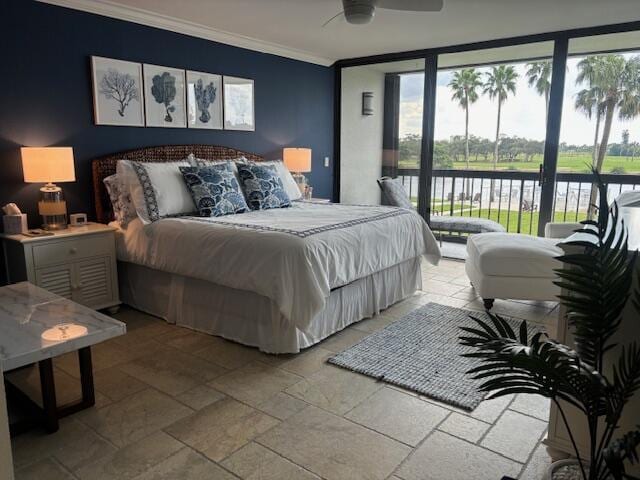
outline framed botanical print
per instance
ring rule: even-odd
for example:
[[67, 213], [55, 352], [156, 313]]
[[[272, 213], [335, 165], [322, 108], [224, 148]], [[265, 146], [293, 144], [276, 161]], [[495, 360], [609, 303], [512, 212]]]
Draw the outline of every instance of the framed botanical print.
[[146, 126], [159, 127], [182, 128], [186, 127], [185, 88], [185, 74], [184, 70], [168, 67], [144, 64], [143, 68], [144, 78], [145, 108]]
[[223, 125], [223, 99], [222, 76], [220, 75], [191, 71], [186, 71], [187, 93], [187, 123], [189, 128], [216, 129], [222, 129]]
[[98, 125], [133, 126], [143, 127], [145, 123], [143, 104], [144, 104], [142, 65], [138, 63], [100, 57], [92, 56], [91, 61], [94, 104], [94, 121]]
[[254, 98], [254, 80], [228, 76], [224, 76], [223, 80], [224, 90], [224, 128], [228, 130], [232, 130], [255, 131]]

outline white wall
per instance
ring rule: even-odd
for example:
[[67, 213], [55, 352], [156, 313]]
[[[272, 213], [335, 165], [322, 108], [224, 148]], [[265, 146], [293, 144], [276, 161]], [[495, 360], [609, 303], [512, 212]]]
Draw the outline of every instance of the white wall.
[[5, 480], [13, 480], [13, 472], [11, 448], [8, 425], [8, 417], [6, 407], [6, 402], [3, 375], [0, 367], [0, 479]]
[[[383, 135], [383, 123], [384, 73], [369, 67], [352, 67], [342, 69], [340, 171], [340, 203], [367, 204], [380, 204], [380, 191], [376, 181], [381, 176]], [[373, 92], [373, 104], [374, 114], [370, 116], [362, 116], [362, 94], [366, 91]]]

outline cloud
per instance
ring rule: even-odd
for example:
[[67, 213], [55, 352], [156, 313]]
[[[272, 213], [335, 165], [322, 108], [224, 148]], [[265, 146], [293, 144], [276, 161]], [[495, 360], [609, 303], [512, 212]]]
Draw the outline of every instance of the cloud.
[[[517, 83], [515, 96], [511, 95], [503, 105], [501, 119], [501, 134], [544, 140], [546, 133], [546, 111], [544, 99], [529, 85], [525, 76], [526, 67], [523, 63], [515, 66], [519, 76]], [[563, 108], [560, 140], [569, 144], [592, 145], [595, 129], [595, 119], [590, 120], [574, 108], [575, 96], [582, 87], [575, 86], [578, 58], [568, 60]], [[438, 72], [436, 96], [436, 114], [435, 139], [447, 139], [454, 135], [464, 134], [464, 111], [455, 101], [451, 100], [451, 91], [448, 84], [452, 75], [451, 71]], [[421, 134], [422, 120], [423, 74], [411, 74], [403, 76], [401, 85], [400, 126], [400, 135], [413, 134]], [[477, 136], [491, 139], [495, 138], [497, 111], [497, 102], [490, 100], [486, 95], [481, 95], [478, 101], [471, 106], [469, 129], [470, 133]], [[628, 122], [615, 118], [610, 137], [610, 142], [621, 142], [622, 130], [629, 129], [631, 141], [640, 141], [640, 117]], [[484, 73], [489, 68], [479, 68]]]

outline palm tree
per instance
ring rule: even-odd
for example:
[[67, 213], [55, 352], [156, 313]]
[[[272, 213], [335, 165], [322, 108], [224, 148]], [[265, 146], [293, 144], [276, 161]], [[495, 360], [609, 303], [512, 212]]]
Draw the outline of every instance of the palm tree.
[[[453, 90], [452, 99], [457, 100], [461, 108], [465, 109], [465, 158], [467, 171], [470, 167], [469, 160], [469, 106], [477, 101], [479, 97], [477, 90], [482, 86], [481, 77], [481, 73], [472, 68], [466, 68], [459, 71], [454, 72], [453, 77], [448, 86]], [[469, 190], [469, 179], [467, 179], [467, 193]]]
[[[493, 162], [495, 171], [497, 169], [499, 146], [501, 112], [502, 104], [507, 100], [509, 93], [516, 94], [516, 81], [519, 76], [514, 67], [510, 65], [492, 66], [490, 71], [485, 73], [486, 77], [483, 87], [483, 93], [487, 94], [492, 100], [497, 98], [498, 102], [496, 131]], [[494, 181], [492, 178], [490, 189], [490, 201], [494, 200]]]
[[590, 120], [595, 113], [596, 120], [592, 158], [594, 166], [597, 160], [598, 150], [599, 133], [602, 116], [604, 112], [602, 98], [602, 91], [596, 86], [595, 86], [579, 91], [576, 96], [575, 105], [575, 109], [578, 111], [582, 111]]
[[[594, 150], [598, 150], [594, 160], [594, 167], [597, 172], [601, 172], [606, 153], [613, 120], [616, 110], [621, 120], [630, 120], [640, 115], [640, 56], [626, 57], [622, 55], [603, 55], [586, 57], [578, 63], [578, 75], [576, 81], [577, 85], [587, 84], [587, 89], [592, 91], [584, 96], [592, 95], [595, 99], [593, 104], [597, 115], [604, 118], [602, 134], [599, 144], [594, 146]], [[589, 216], [593, 214], [593, 206], [597, 192], [597, 188], [594, 182], [591, 189]], [[597, 116], [597, 126], [599, 127]]]
[[544, 97], [545, 101], [545, 110], [548, 115], [549, 100], [551, 81], [552, 65], [551, 61], [539, 61], [535, 62], [527, 63], [526, 68], [526, 76], [530, 87], [534, 87], [538, 94]]

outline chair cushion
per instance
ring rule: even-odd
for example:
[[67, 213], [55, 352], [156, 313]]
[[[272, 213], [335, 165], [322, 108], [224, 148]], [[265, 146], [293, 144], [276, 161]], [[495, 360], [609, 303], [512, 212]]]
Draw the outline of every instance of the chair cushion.
[[492, 220], [472, 217], [444, 216], [432, 216], [429, 223], [432, 229], [437, 230], [453, 231], [457, 232], [472, 233], [499, 232], [505, 232], [504, 226]]
[[561, 267], [561, 263], [554, 258], [563, 254], [563, 250], [557, 246], [558, 240], [550, 239], [518, 234], [498, 233], [482, 233], [470, 237], [467, 242], [468, 261], [473, 262], [475, 267], [482, 275], [495, 276], [534, 277], [555, 278], [553, 270]]
[[383, 178], [379, 180], [379, 184], [382, 191], [388, 202], [393, 206], [409, 209], [413, 209], [414, 207], [404, 186], [399, 178]]

